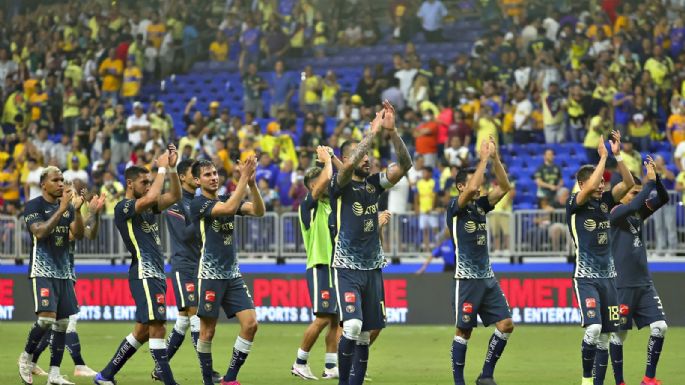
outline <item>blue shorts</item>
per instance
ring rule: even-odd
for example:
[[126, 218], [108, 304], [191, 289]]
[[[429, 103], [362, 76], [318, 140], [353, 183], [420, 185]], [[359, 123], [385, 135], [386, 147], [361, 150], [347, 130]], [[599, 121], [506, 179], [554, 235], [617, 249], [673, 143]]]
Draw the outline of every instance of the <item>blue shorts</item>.
[[74, 288], [74, 282], [69, 279], [63, 279], [40, 277], [31, 278], [34, 296], [34, 309], [36, 314], [43, 312], [52, 312], [56, 313], [56, 319], [61, 320], [79, 312], [79, 309]]
[[197, 296], [196, 292], [197, 284], [197, 273], [177, 271], [174, 270], [171, 277], [173, 290], [175, 295], [177, 307], [179, 311], [186, 311], [192, 307], [197, 307]]
[[456, 320], [456, 327], [462, 329], [471, 329], [477, 326], [478, 315], [480, 317], [484, 325], [487, 326], [506, 319], [511, 318], [511, 313], [506, 299], [501, 289], [498, 281], [494, 278], [488, 278], [484, 279], [455, 279], [454, 302], [453, 300]]
[[386, 316], [385, 310], [383, 278], [381, 269], [367, 270], [356, 270], [340, 268], [334, 268], [335, 281], [335, 285], [337, 292], [338, 310], [341, 323], [347, 320], [358, 319], [362, 321], [362, 331], [367, 331], [385, 328]]
[[654, 322], [659, 321], [665, 321], [665, 315], [661, 300], [654, 286], [650, 286], [622, 288], [618, 288], [619, 309], [621, 330], [631, 330], [633, 325], [633, 319], [639, 330], [640, 329]]
[[198, 317], [219, 318], [219, 307], [222, 307], [226, 315], [229, 319], [234, 317], [236, 313], [246, 310], [254, 309], [254, 303], [247, 286], [242, 277], [231, 279], [198, 279]]
[[337, 297], [335, 289], [332, 283], [332, 271], [329, 265], [318, 264], [306, 270], [307, 281], [314, 315], [337, 315]]
[[143, 324], [146, 324], [152, 321], [166, 321], [166, 281], [158, 278], [147, 278], [143, 279], [130, 279], [129, 284], [130, 290], [136, 306], [136, 321]]
[[614, 332], [618, 330], [620, 323], [618, 300], [617, 291], [615, 285], [615, 279], [611, 278], [604, 278], [600, 279], [590, 278], [574, 278], [574, 287], [581, 314], [581, 326], [584, 327], [594, 324], [598, 324], [602, 326], [602, 333]]

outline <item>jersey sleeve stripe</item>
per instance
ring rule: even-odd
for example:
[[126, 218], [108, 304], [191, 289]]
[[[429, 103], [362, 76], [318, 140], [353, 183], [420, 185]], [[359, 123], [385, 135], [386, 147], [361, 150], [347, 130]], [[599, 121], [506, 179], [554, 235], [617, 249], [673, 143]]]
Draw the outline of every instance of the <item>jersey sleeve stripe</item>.
[[181, 298], [176, 298], [177, 302], [180, 302], [181, 306], [181, 308], [185, 308], [186, 307], [185, 302], [185, 298], [183, 294], [183, 287], [181, 283], [180, 277], [180, 273], [177, 271], [175, 275], [176, 275], [176, 279], [179, 290], [179, 297]]
[[143, 273], [144, 265], [141, 256], [140, 249], [137, 242], [134, 231], [133, 227], [132, 218], [128, 218], [127, 223], [128, 234], [135, 251], [135, 256], [138, 262], [138, 278], [141, 279], [143, 278]]
[[316, 266], [311, 269], [313, 269], [312, 273], [313, 277], [313, 291], [311, 301], [312, 299], [313, 312], [315, 315], [318, 311], [318, 298], [319, 294], [318, 283], [318, 269], [320, 269]]
[[32, 235], [33, 239], [33, 243], [31, 267], [31, 272], [30, 277], [32, 278], [36, 277], [36, 267], [37, 259], [36, 261], [37, 254], [38, 240], [36, 236]]
[[171, 210], [167, 210], [167, 214], [178, 218], [182, 220], [185, 220], [185, 216], [178, 212], [173, 211]]
[[454, 249], [455, 257], [455, 277], [456, 279], [458, 273], [459, 267], [459, 256], [458, 235], [457, 236], [458, 231], [457, 224], [458, 220], [458, 216], [456, 214], [452, 219], [452, 234], [455, 250]]
[[39, 298], [38, 296], [36, 279], [34, 276], [32, 279], [32, 285], [34, 297], [34, 303], [35, 313], [38, 313], [38, 308]]
[[205, 222], [205, 218], [201, 216], [200, 223], [200, 230], [202, 246], [201, 249], [200, 261], [199, 264], [198, 277], [201, 277], [203, 272], [204, 259], [206, 247], [206, 241]]
[[577, 229], [576, 224], [576, 215], [575, 213], [571, 215], [571, 229], [572, 237], [574, 241], [575, 251], [576, 262], [575, 266], [574, 277], [576, 277], [578, 273], [579, 261], [579, 241]]

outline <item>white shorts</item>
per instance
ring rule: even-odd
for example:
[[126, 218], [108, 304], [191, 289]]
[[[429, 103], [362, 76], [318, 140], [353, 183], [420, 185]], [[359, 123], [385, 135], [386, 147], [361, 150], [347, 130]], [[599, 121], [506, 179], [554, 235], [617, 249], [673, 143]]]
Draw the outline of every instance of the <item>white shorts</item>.
[[427, 228], [437, 228], [439, 227], [438, 220], [438, 216], [433, 214], [423, 213], [422, 212], [419, 216], [419, 227], [422, 231], [423, 230]]

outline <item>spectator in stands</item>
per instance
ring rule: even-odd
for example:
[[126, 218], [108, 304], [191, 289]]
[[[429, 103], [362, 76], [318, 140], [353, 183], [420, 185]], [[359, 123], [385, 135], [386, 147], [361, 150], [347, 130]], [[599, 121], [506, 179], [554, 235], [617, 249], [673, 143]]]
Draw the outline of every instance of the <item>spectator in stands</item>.
[[281, 60], [277, 60], [274, 65], [274, 72], [271, 79], [270, 86], [271, 97], [270, 114], [270, 118], [275, 118], [280, 110], [287, 112], [290, 111], [290, 102], [295, 91], [295, 85], [291, 76], [284, 71], [284, 62]]
[[341, 87], [337, 80], [336, 74], [332, 70], [328, 70], [322, 84], [321, 101], [321, 111], [328, 117], [335, 116], [338, 102], [338, 97]]
[[416, 153], [422, 156], [424, 160], [425, 166], [432, 167], [437, 166], [437, 158], [438, 146], [437, 139], [439, 127], [439, 123], [435, 119], [432, 109], [427, 109], [423, 111], [423, 123], [418, 126], [414, 132], [415, 143], [416, 147]]
[[121, 86], [121, 77], [123, 73], [124, 66], [121, 60], [116, 57], [116, 50], [110, 47], [108, 56], [100, 65], [98, 71], [99, 74], [102, 78], [102, 99], [110, 99], [114, 106], [117, 102]]
[[[509, 242], [511, 231], [511, 224], [514, 198], [516, 193], [514, 182], [511, 182], [511, 188], [507, 194], [496, 204], [488, 221], [493, 239], [494, 240], [493, 245], [495, 251], [505, 251], [509, 249]], [[494, 189], [497, 185], [494, 179], [491, 184], [490, 189]]]
[[623, 162], [631, 173], [637, 177], [642, 178], [643, 174], [643, 163], [641, 153], [634, 148], [633, 140], [630, 136], [622, 137], [621, 144], [622, 142], [622, 150], [619, 155], [623, 157]]
[[468, 167], [470, 160], [470, 155], [468, 147], [464, 146], [461, 141], [459, 136], [451, 136], [449, 146], [444, 151], [444, 157], [451, 166], [456, 166], [460, 168], [464, 167]]
[[267, 179], [262, 178], [258, 182], [258, 187], [264, 203], [267, 212], [279, 211], [280, 207], [280, 201], [279, 194], [268, 184]]
[[277, 180], [279, 169], [278, 165], [273, 163], [271, 156], [268, 152], [262, 152], [260, 156], [255, 178], [258, 180], [265, 179], [270, 187], [275, 186]]
[[164, 102], [158, 100], [154, 105], [154, 109], [147, 115], [150, 122], [150, 130], [159, 130], [165, 143], [169, 142], [173, 138], [175, 138], [174, 126], [173, 119], [170, 114], [166, 112]]
[[421, 5], [417, 13], [417, 17], [421, 20], [421, 24], [426, 40], [430, 42], [438, 42], [443, 40], [442, 31], [442, 24], [443, 20], [448, 14], [447, 10], [440, 0], [425, 0]]
[[669, 117], [666, 126], [666, 135], [669, 141], [675, 149], [681, 142], [685, 141], [685, 108], [681, 107], [673, 112]]
[[[676, 228], [676, 204], [666, 204], [660, 209], [653, 213], [652, 217], [654, 222], [654, 232], [656, 239], [656, 248], [657, 255], [662, 255], [668, 257], [673, 256], [678, 246], [678, 232], [672, 230]], [[665, 188], [669, 191], [675, 189], [676, 185], [675, 183], [676, 179], [674, 174], [666, 166], [665, 160], [662, 156], [658, 155], [654, 158], [656, 166], [656, 172], [661, 176], [661, 180]]]
[[[652, 132], [656, 132], [655, 128], [656, 124], [653, 119], [649, 119], [645, 117], [645, 112], [641, 111], [637, 111], [631, 115], [631, 119], [628, 124], [628, 132], [639, 151], [649, 151], [650, 147], [651, 137]], [[641, 96], [636, 98], [636, 105], [642, 104], [644, 98]]]
[[292, 211], [297, 211], [301, 202], [303, 201], [307, 194], [307, 190], [304, 184], [304, 173], [303, 169], [299, 169], [293, 175], [294, 179], [291, 186], [289, 193], [289, 197], [292, 201]]
[[273, 63], [277, 60], [281, 60], [285, 56], [289, 49], [289, 40], [278, 23], [277, 19], [272, 18], [269, 22], [263, 38], [263, 42], [266, 49], [264, 51], [267, 63]]
[[405, 108], [405, 101], [402, 93], [399, 87], [399, 80], [393, 76], [389, 81], [388, 87], [381, 93], [380, 100], [387, 100], [394, 106], [396, 110], [401, 111]]
[[262, 92], [269, 88], [266, 82], [257, 72], [257, 63], [251, 62], [248, 66], [247, 72], [243, 76], [243, 82], [244, 96], [243, 101], [244, 111], [247, 112], [253, 113], [256, 118], [261, 119], [263, 116], [264, 111], [262, 97]]
[[218, 62], [224, 62], [228, 60], [229, 54], [229, 45], [227, 41], [226, 35], [221, 31], [217, 31], [215, 39], [209, 46], [209, 57], [211, 61]]
[[80, 144], [87, 149], [89, 145], [90, 132], [92, 127], [94, 123], [91, 113], [89, 105], [83, 105], [80, 109], [80, 116], [76, 119], [74, 137], [78, 139]]
[[6, 162], [0, 174], [0, 190], [4, 204], [4, 205], [11, 204], [20, 205], [20, 193], [19, 189], [20, 181], [20, 173], [17, 168], [14, 159]]
[[67, 164], [68, 154], [71, 148], [70, 143], [70, 136], [64, 135], [60, 139], [61, 141], [53, 146], [52, 147], [48, 164], [56, 166], [61, 169], [67, 169]]
[[599, 156], [596, 149], [602, 137], [607, 138], [611, 130], [612, 123], [608, 108], [605, 104], [600, 106], [598, 114], [590, 120], [588, 130], [584, 140], [583, 145], [586, 151], [586, 159], [590, 164], [595, 163], [598, 161]]
[[439, 225], [438, 218], [434, 212], [437, 201], [437, 192], [436, 182], [433, 178], [433, 168], [429, 166], [425, 166], [422, 171], [422, 177], [416, 182], [415, 207], [415, 212], [419, 217], [419, 228], [422, 232], [423, 248], [424, 252], [430, 250], [430, 234], [437, 234]]
[[619, 91], [614, 94], [612, 102], [614, 109], [614, 121], [615, 129], [619, 131], [623, 137], [627, 135], [627, 128], [632, 115], [633, 105], [632, 83], [630, 79], [624, 79], [621, 83]]
[[144, 112], [144, 108], [141, 102], [133, 102], [133, 114], [127, 118], [126, 125], [126, 129], [128, 133], [128, 141], [133, 147], [141, 143], [145, 140], [147, 140], [150, 123], [147, 118], [147, 116]]
[[[70, 150], [67, 154], [66, 160], [71, 160], [75, 157], [77, 157], [79, 161], [79, 169], [84, 169], [88, 166], [90, 162], [88, 157], [86, 153], [83, 149], [81, 142], [78, 137], [74, 137], [71, 142]], [[68, 163], [70, 167], [72, 163]]]
[[515, 94], [515, 108], [513, 116], [514, 130], [514, 136], [516, 143], [530, 143], [534, 140], [532, 116], [533, 106], [522, 89], [518, 89]]
[[123, 73], [123, 82], [121, 90], [121, 94], [125, 101], [131, 102], [139, 96], [143, 75], [140, 68], [135, 64], [135, 57], [129, 56], [127, 60], [127, 63]]
[[544, 125], [545, 142], [549, 144], [552, 143], [562, 143], [565, 139], [565, 130], [563, 125], [565, 101], [560, 93], [558, 83], [554, 81], [549, 83], [548, 92], [542, 94], [543, 117]]
[[[355, 93], [361, 97], [364, 102], [364, 107], [372, 107], [379, 104], [381, 100], [380, 98], [382, 82], [374, 77], [371, 66], [366, 65], [364, 68], [362, 76], [357, 85]], [[395, 106], [396, 110], [399, 107]]]
[[38, 129], [37, 137], [33, 140], [33, 144], [38, 152], [41, 154], [40, 161], [46, 161], [49, 159], [49, 155], [54, 144], [49, 138], [48, 133], [48, 129], [44, 127]]
[[401, 68], [395, 72], [395, 76], [399, 81], [399, 87], [402, 92], [403, 97], [405, 101], [408, 101], [410, 97], [410, 93], [415, 75], [419, 72], [409, 61], [405, 60], [401, 60]]
[[490, 137], [494, 137], [495, 143], [498, 143], [498, 133], [501, 126], [501, 121], [493, 115], [492, 108], [489, 104], [485, 104], [480, 107], [480, 113], [474, 125], [476, 136], [476, 148], [480, 148], [481, 141], [489, 140]]
[[257, 26], [252, 16], [248, 16], [245, 21], [244, 28], [240, 37], [241, 51], [241, 56], [240, 61], [242, 66], [252, 63], [259, 64], [260, 54], [261, 31], [259, 26]]
[[422, 102], [427, 101], [429, 97], [429, 82], [427, 77], [419, 74], [420, 75], [415, 76], [411, 87], [409, 92], [409, 96], [407, 100], [407, 103], [409, 107], [415, 110], [420, 110]]
[[322, 80], [318, 75], [314, 74], [311, 65], [307, 65], [302, 75], [300, 87], [301, 97], [301, 111], [317, 113], [320, 107], [320, 96], [322, 88]]
[[26, 201], [30, 200], [41, 195], [42, 191], [40, 185], [40, 176], [43, 170], [43, 169], [35, 158], [29, 157], [27, 160], [27, 167], [29, 171], [24, 185], [24, 196]]
[[554, 163], [555, 152], [551, 149], [545, 150], [543, 162], [535, 172], [534, 177], [537, 187], [537, 196], [539, 203], [543, 198], [549, 203], [554, 201], [554, 196], [563, 185], [560, 167]]
[[70, 162], [70, 168], [63, 172], [64, 181], [67, 183], [73, 183], [77, 180], [79, 180], [86, 184], [90, 183], [88, 174], [85, 170], [80, 167], [80, 161], [78, 156], [72, 156]]

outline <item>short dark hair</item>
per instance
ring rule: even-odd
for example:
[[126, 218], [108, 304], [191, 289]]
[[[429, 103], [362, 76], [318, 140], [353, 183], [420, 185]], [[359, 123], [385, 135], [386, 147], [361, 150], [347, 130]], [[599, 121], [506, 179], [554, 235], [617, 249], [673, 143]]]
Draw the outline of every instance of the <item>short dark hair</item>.
[[474, 170], [470, 168], [461, 168], [455, 177], [455, 186], [459, 184], [465, 184], [467, 180], [469, 174], [473, 174]]
[[135, 166], [128, 167], [125, 171], [124, 174], [126, 180], [135, 180], [141, 175], [150, 173], [150, 172], [147, 168], [140, 166], [133, 165]]
[[195, 162], [192, 166], [192, 174], [194, 178], [199, 178], [203, 168], [211, 167], [215, 167], [215, 166], [212, 162], [208, 160], [203, 159]]
[[576, 179], [578, 183], [584, 182], [590, 178], [590, 177], [594, 172], [596, 168], [594, 165], [583, 165], [578, 171], [576, 174]]
[[352, 140], [348, 140], [343, 143], [340, 148], [341, 150], [341, 156], [347, 156], [348, 150], [350, 146], [354, 144], [358, 144], [359, 142], [358, 140], [350, 139]]
[[304, 184], [307, 189], [309, 189], [309, 183], [314, 179], [315, 179], [322, 173], [323, 169], [320, 167], [312, 167], [307, 170], [306, 171], [304, 177]]
[[192, 168], [195, 162], [195, 160], [191, 159], [185, 159], [178, 163], [177, 167], [177, 171], [179, 175], [184, 175], [187, 171], [187, 170]]

